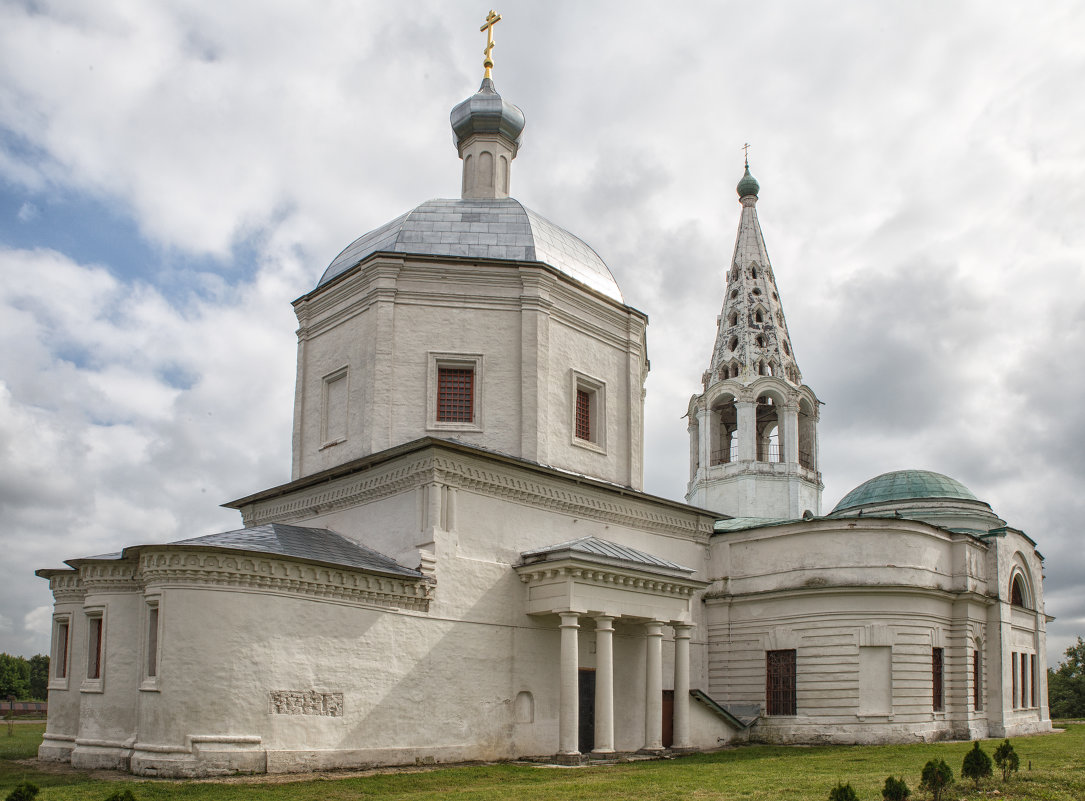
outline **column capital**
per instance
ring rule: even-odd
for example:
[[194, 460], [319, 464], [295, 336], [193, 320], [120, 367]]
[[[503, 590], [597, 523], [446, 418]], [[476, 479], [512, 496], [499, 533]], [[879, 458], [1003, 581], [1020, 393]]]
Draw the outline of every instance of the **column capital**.
[[663, 637], [663, 627], [665, 624], [661, 621], [653, 621], [645, 622], [646, 636], [651, 637]]
[[616, 618], [611, 615], [593, 615], [597, 630], [613, 631], [613, 624]]
[[692, 631], [695, 627], [695, 624], [687, 622], [679, 622], [671, 624], [674, 631], [674, 637], [677, 639], [690, 639], [692, 635]]
[[576, 612], [560, 612], [559, 615], [561, 620], [560, 627], [563, 628], [579, 628], [579, 623], [580, 613]]

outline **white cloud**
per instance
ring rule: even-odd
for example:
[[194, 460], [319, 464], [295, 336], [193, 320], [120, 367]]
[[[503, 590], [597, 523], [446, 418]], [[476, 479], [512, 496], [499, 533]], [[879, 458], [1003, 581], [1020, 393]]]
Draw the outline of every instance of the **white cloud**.
[[[762, 190], [759, 209], [800, 366], [825, 405], [820, 432], [827, 507], [865, 477], [913, 465], [952, 473], [1037, 539], [1048, 560], [1053, 642], [1068, 638], [1085, 613], [1073, 521], [1085, 513], [1076, 498], [1085, 420], [1081, 409], [1084, 305], [1085, 129], [1085, 15], [1076, 3], [947, 5], [932, 28], [928, 6], [908, 3], [693, 6], [697, 24], [644, 1], [611, 6], [510, 1], [497, 35], [497, 85], [528, 117], [524, 146], [514, 166], [513, 195], [588, 241], [607, 260], [631, 304], [650, 314], [646, 486], [652, 492], [680, 498], [688, 476], [684, 411], [709, 357], [739, 210], [734, 193], [745, 140]], [[0, 7], [0, 178], [34, 196], [16, 214], [21, 220], [55, 194], [97, 201], [132, 219], [158, 259], [136, 276], [45, 249], [0, 249], [0, 535], [10, 556], [0, 567], [0, 606], [20, 619], [49, 600], [33, 568], [133, 542], [202, 533], [238, 522], [215, 504], [287, 477], [294, 350], [290, 300], [310, 287], [336, 252], [354, 238], [429, 197], [456, 195], [460, 173], [447, 126], [448, 110], [477, 86], [481, 45], [475, 8], [433, 1], [417, 4], [409, 22], [395, 5], [373, 4], [51, 2]], [[254, 269], [186, 270], [186, 258], [202, 253]]]

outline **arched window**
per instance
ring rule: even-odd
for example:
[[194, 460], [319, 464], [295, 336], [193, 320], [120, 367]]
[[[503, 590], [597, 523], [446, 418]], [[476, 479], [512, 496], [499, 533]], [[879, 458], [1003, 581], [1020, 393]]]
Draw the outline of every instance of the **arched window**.
[[737, 298], [737, 297], [739, 293], [738, 289], [733, 289], [730, 294], [730, 298], [733, 299]]
[[755, 266], [751, 266], [750, 271], [750, 276], [753, 280], [757, 278], [757, 269]]
[[730, 351], [733, 352], [737, 349], [738, 342], [738, 338], [733, 336], [730, 340], [728, 346]]
[[733, 312], [728, 319], [728, 325], [733, 326], [737, 325], [738, 321], [738, 316], [737, 312]]
[[1026, 608], [1026, 598], [1023, 581], [1020, 574], [1015, 574], [1011, 582], [1010, 593], [1010, 599], [1011, 605]]
[[765, 339], [763, 336], [759, 335], [754, 339], [758, 347], [765, 347]]
[[760, 309], [755, 312], [755, 323], [764, 323], [764, 317], [763, 313]]

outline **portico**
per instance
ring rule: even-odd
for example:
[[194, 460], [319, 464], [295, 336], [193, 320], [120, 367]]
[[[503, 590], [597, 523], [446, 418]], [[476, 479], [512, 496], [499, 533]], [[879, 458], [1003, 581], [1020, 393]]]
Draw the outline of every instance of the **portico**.
[[[691, 603], [695, 593], [708, 585], [692, 578], [693, 570], [626, 546], [590, 537], [523, 553], [523, 561], [516, 569], [527, 590], [526, 612], [536, 616], [557, 616], [560, 622], [560, 679], [558, 759], [578, 762], [582, 753], [580, 738], [580, 629], [587, 620], [595, 624], [594, 742], [590, 753], [601, 756], [616, 752], [615, 711], [616, 695], [614, 655], [615, 622], [620, 623], [627, 636], [643, 637], [643, 664], [636, 668], [643, 672], [643, 698], [621, 697], [622, 704], [643, 704], [644, 735], [636, 739], [642, 752], [663, 751], [663, 644], [665, 626], [673, 630], [673, 748], [690, 748], [689, 717]], [[632, 739], [629, 732], [623, 732], [626, 743]]]

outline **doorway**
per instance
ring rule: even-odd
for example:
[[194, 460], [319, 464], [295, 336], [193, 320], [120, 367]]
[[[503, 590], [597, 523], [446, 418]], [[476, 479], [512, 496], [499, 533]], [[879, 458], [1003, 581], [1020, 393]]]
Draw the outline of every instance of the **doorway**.
[[595, 736], [594, 732], [595, 722], [594, 718], [596, 678], [595, 669], [581, 669], [578, 673], [578, 718], [579, 722], [578, 739], [578, 750], [583, 754], [591, 752], [594, 747]]
[[664, 748], [670, 748], [673, 743], [673, 724], [674, 694], [674, 690], [663, 690], [662, 695], [662, 744]]

